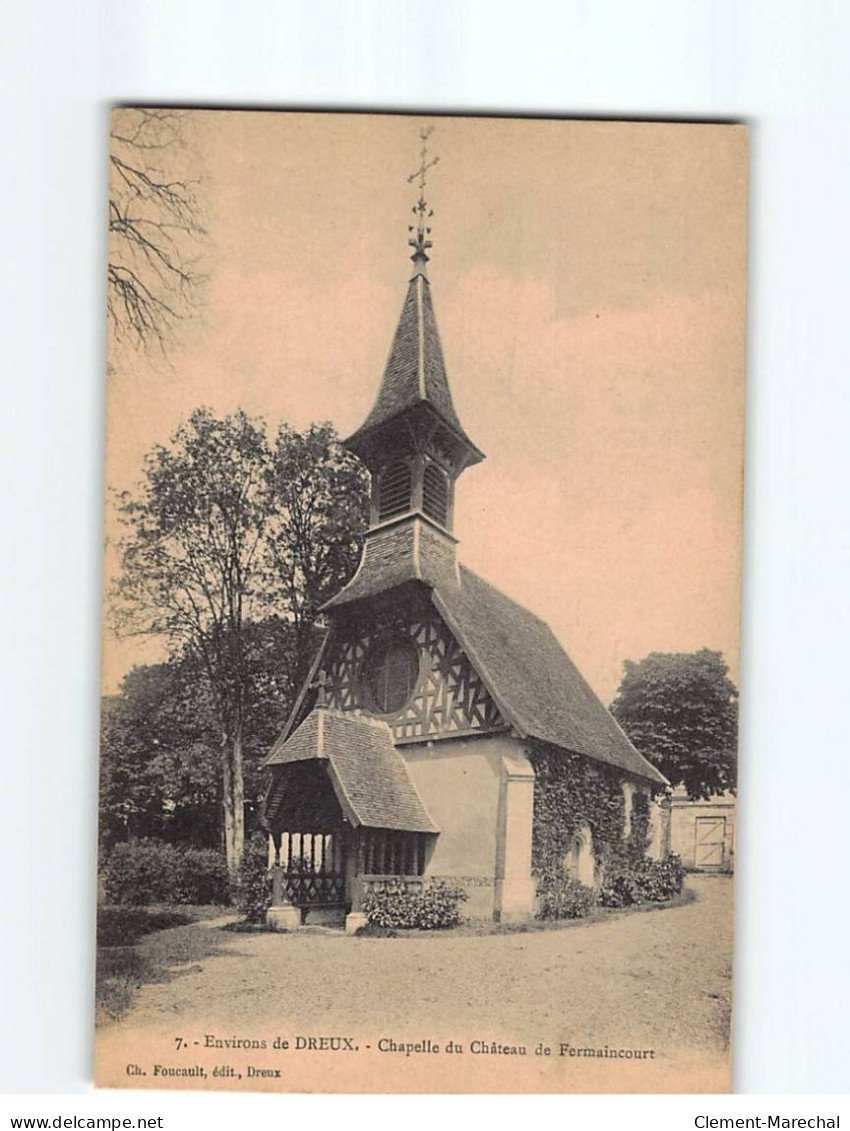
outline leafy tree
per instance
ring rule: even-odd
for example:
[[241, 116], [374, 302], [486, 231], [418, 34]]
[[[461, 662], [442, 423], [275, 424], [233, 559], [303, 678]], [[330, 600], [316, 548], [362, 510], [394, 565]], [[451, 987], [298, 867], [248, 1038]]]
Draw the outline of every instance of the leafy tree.
[[728, 668], [721, 653], [704, 649], [693, 653], [652, 653], [639, 662], [626, 661], [624, 677], [611, 708], [613, 714], [635, 746], [675, 785], [684, 784], [691, 799], [700, 799], [735, 788], [737, 756], [738, 691], [728, 676]]
[[267, 544], [269, 590], [276, 605], [286, 608], [294, 629], [294, 662], [290, 671], [290, 694], [294, 697], [306, 677], [317, 644], [315, 627], [320, 606], [334, 595], [352, 575], [359, 560], [368, 517], [368, 476], [361, 462], [342, 448], [330, 423], [313, 424], [302, 434], [284, 424], [279, 427], [273, 455], [273, 518], [269, 525]]
[[105, 846], [129, 838], [187, 839], [210, 846], [218, 844], [218, 823], [216, 816], [220, 803], [220, 792], [216, 728], [206, 688], [178, 661], [133, 668], [125, 677], [117, 694], [103, 698], [101, 728], [100, 836]]
[[[136, 667], [124, 679], [118, 694], [104, 698], [102, 709], [100, 814], [101, 839], [106, 847], [129, 837], [152, 837], [172, 841], [185, 840], [208, 847], [220, 846], [221, 775], [218, 724], [204, 671], [190, 657], [177, 657], [166, 663]], [[287, 691], [293, 652], [291, 625], [277, 617], [245, 625], [246, 715], [244, 742], [244, 765], [246, 809], [258, 811], [263, 789], [260, 766], [292, 705]]]
[[257, 586], [263, 538], [270, 511], [269, 484], [269, 451], [263, 426], [242, 412], [217, 420], [208, 409], [198, 409], [173, 435], [170, 447], [156, 445], [146, 457], [143, 483], [137, 493], [119, 495], [119, 516], [127, 532], [120, 546], [121, 573], [115, 589], [114, 616], [119, 632], [159, 635], [167, 641], [172, 653], [195, 665], [204, 677], [218, 727], [226, 856], [229, 870], [235, 876], [244, 843], [244, 737], [247, 705], [248, 663], [245, 625], [254, 610], [260, 620]]
[[[143, 481], [136, 491], [118, 495], [118, 513], [126, 532], [120, 546], [121, 570], [114, 592], [113, 619], [119, 633], [153, 634], [165, 638], [185, 689], [188, 709], [199, 709], [192, 683], [203, 688], [207, 733], [216, 732], [225, 848], [231, 874], [235, 876], [243, 850], [246, 767], [249, 787], [253, 791], [259, 760], [271, 745], [305, 674], [315, 645], [317, 609], [353, 572], [365, 527], [366, 477], [358, 462], [342, 450], [330, 425], [313, 425], [303, 435], [282, 426], [272, 451], [262, 423], [239, 412], [218, 420], [208, 409], [198, 409], [176, 430], [168, 446], [157, 445], [146, 457]], [[168, 745], [170, 763], [156, 761], [156, 772], [184, 773], [185, 744]], [[135, 794], [123, 770], [129, 806]]]
[[197, 193], [197, 182], [181, 172], [180, 152], [184, 147], [188, 112], [177, 109], [145, 108], [120, 108], [113, 112], [110, 141], [109, 251], [107, 275], [107, 311], [116, 336], [146, 349], [154, 344], [164, 349], [176, 323], [190, 308], [202, 279], [198, 266], [198, 249], [205, 235]]

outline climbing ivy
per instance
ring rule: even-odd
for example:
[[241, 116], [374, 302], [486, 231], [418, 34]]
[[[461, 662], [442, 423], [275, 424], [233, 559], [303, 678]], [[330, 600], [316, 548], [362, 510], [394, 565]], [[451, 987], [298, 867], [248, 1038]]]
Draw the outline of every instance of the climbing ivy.
[[650, 820], [649, 797], [647, 793], [641, 790], [636, 790], [632, 796], [630, 827], [628, 842], [628, 850], [632, 855], [641, 857], [645, 855], [650, 843]]
[[590, 829], [595, 861], [604, 869], [606, 862], [622, 850], [624, 827], [624, 796], [619, 776], [614, 771], [580, 756], [536, 742], [530, 745], [529, 757], [535, 773], [532, 851], [532, 868], [541, 891], [550, 888], [564, 879], [564, 863], [577, 833], [586, 826]]
[[[650, 860], [646, 854], [650, 841], [650, 795], [645, 789], [636, 789], [631, 796], [629, 834], [625, 836], [625, 803], [621, 774], [582, 757], [535, 742], [529, 747], [529, 757], [535, 772], [532, 865], [540, 901], [538, 913], [542, 918], [567, 918], [585, 916], [593, 906], [621, 907], [636, 903], [666, 901], [681, 890], [683, 874], [680, 861], [675, 856], [663, 861]], [[595, 889], [585, 888], [566, 872], [565, 862], [577, 833], [585, 827], [590, 828], [598, 885]]]

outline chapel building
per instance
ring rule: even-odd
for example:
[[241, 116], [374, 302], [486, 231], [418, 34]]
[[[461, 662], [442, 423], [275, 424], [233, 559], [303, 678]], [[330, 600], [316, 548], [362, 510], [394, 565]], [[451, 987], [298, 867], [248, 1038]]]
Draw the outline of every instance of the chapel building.
[[[365, 463], [371, 475], [370, 522], [359, 567], [349, 583], [323, 607], [330, 626], [291, 716], [265, 764], [271, 774], [263, 815], [273, 846], [274, 904], [270, 917], [282, 925], [345, 919], [349, 931], [365, 923], [362, 907], [367, 894], [391, 882], [421, 886], [430, 877], [449, 879], [467, 889], [467, 914], [506, 921], [534, 915], [536, 888], [532, 867], [535, 784], [529, 742], [581, 756], [619, 776], [625, 796], [656, 793], [667, 781], [634, 747], [543, 622], [458, 561], [454, 498], [465, 470], [485, 458], [459, 420], [452, 399], [427, 276], [428, 229], [421, 222], [411, 238], [413, 270], [377, 398], [363, 425], [343, 443]], [[564, 866], [590, 885], [596, 872], [587, 829]], [[665, 851], [656, 827], [652, 852]]]

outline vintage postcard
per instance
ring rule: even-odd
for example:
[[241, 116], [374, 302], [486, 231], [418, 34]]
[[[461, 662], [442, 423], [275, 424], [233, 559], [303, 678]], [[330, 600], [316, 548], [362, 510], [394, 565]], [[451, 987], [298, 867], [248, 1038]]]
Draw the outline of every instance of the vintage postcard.
[[724, 1092], [730, 1087], [745, 332], [747, 131], [739, 125], [122, 108], [112, 114], [109, 193], [107, 490], [99, 843], [96, 1083], [109, 1087], [348, 1092]]

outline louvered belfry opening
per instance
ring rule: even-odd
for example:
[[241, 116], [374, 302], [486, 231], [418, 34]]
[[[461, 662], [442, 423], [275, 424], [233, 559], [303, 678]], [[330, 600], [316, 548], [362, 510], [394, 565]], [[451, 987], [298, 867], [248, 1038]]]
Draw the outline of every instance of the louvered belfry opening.
[[378, 518], [383, 521], [404, 513], [411, 509], [412, 497], [412, 469], [407, 461], [399, 459], [392, 462], [381, 473], [379, 484]]
[[444, 526], [448, 524], [448, 509], [449, 493], [447, 477], [443, 471], [435, 464], [429, 462], [425, 467], [423, 477], [423, 507], [424, 513]]

